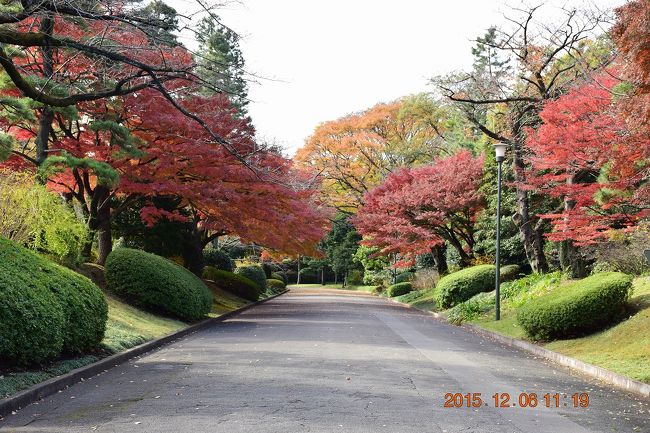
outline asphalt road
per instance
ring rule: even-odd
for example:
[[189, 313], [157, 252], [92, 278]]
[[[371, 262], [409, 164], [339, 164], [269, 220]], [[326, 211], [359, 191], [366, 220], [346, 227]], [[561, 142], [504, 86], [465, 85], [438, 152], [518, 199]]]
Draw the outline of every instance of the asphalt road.
[[[572, 433], [593, 432], [650, 432], [650, 402], [608, 388], [567, 370], [438, 321], [425, 314], [382, 299], [366, 296], [345, 296], [334, 291], [313, 292], [306, 289], [295, 291], [249, 310], [228, 321], [76, 385], [0, 421], [0, 430], [11, 432], [90, 432], [250, 433], [339, 432], [526, 432]], [[493, 393], [510, 393], [510, 403], [518, 404], [519, 393], [537, 393], [538, 407], [494, 408]], [[445, 393], [480, 393], [485, 403], [479, 407], [444, 408]], [[589, 393], [589, 407], [573, 407], [573, 393]], [[543, 395], [559, 393], [560, 407], [546, 408]]]

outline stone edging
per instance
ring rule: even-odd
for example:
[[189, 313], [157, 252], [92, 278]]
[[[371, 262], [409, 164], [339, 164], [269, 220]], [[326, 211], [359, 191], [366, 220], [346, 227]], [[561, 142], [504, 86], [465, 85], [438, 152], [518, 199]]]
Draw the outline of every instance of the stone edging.
[[207, 328], [234, 316], [250, 308], [261, 304], [288, 292], [289, 290], [265, 299], [254, 302], [237, 309], [214, 318], [210, 318], [189, 326], [171, 334], [147, 342], [122, 352], [109, 356], [89, 365], [72, 370], [65, 374], [47, 380], [15, 394], [0, 401], [0, 419], [28, 405], [60, 391], [88, 378], [98, 375], [131, 359], [166, 345], [188, 335]]
[[[646, 398], [650, 398], [650, 385], [630, 378], [624, 375], [579, 360], [550, 350], [529, 342], [502, 335], [471, 324], [463, 324], [458, 326], [483, 337], [491, 339], [511, 347], [515, 347], [558, 364], [580, 372], [586, 375], [599, 380], [607, 384], [615, 387]], [[427, 312], [389, 298], [390, 300], [403, 306], [427, 313], [439, 320], [450, 325], [455, 326], [449, 323], [447, 319], [438, 313], [434, 312]]]

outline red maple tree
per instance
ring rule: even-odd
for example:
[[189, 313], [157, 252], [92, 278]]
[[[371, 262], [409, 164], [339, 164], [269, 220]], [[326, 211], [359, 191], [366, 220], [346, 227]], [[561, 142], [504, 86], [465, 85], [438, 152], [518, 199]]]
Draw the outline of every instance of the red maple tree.
[[354, 223], [367, 245], [381, 247], [381, 254], [398, 252], [404, 257], [412, 259], [414, 255], [424, 253], [446, 242], [457, 251], [463, 264], [468, 264], [473, 256], [473, 249], [475, 242], [474, 225], [477, 214], [484, 206], [484, 198], [478, 190], [482, 177], [483, 157], [475, 157], [468, 151], [462, 151], [452, 156], [436, 160], [433, 165], [402, 169], [389, 175], [381, 184], [365, 195], [364, 204], [353, 219]]
[[648, 165], [647, 155], [650, 142], [647, 137], [630, 130], [617, 105], [612, 103], [612, 89], [619, 82], [610, 74], [601, 74], [589, 82], [573, 89], [556, 100], [548, 102], [540, 114], [543, 123], [537, 131], [528, 130], [527, 145], [532, 153], [530, 157], [531, 167], [527, 179], [530, 187], [561, 201], [561, 205], [556, 212], [540, 215], [552, 222], [553, 230], [547, 237], [555, 241], [571, 240], [579, 244], [586, 244], [605, 239], [610, 229], [635, 227], [639, 219], [649, 215], [649, 189], [645, 173]]

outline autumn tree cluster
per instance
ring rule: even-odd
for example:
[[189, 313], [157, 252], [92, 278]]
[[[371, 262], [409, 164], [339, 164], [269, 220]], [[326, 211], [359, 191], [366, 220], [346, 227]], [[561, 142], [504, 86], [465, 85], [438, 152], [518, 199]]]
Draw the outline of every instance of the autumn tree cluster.
[[[198, 274], [203, 267], [203, 248], [215, 239], [226, 234], [288, 254], [315, 254], [315, 246], [327, 227], [327, 214], [320, 205], [309, 174], [301, 171], [277, 149], [258, 140], [247, 111], [247, 80], [237, 35], [221, 22], [212, 5], [198, 1], [191, 21], [161, 1], [146, 2], [92, 0], [80, 3], [66, 0], [58, 2], [9, 2], [0, 8], [0, 126], [0, 152], [4, 172], [25, 172], [62, 198], [85, 224], [91, 233], [83, 247], [83, 256], [103, 264], [116, 238], [165, 236], [169, 256], [182, 256], [187, 267]], [[178, 36], [180, 31], [194, 35], [199, 49], [188, 49]]]
[[[320, 125], [297, 155], [296, 161], [321, 179], [321, 197], [347, 215], [372, 257], [386, 257], [393, 267], [408, 267], [427, 256], [441, 274], [452, 264], [461, 267], [494, 260], [496, 165], [491, 144], [504, 141], [510, 148], [504, 163], [503, 250], [506, 262], [517, 263], [540, 273], [559, 267], [576, 276], [584, 276], [596, 265], [598, 248], [613, 240], [624, 241], [641, 227], [646, 227], [650, 214], [650, 147], [648, 123], [650, 112], [650, 34], [648, 30], [649, 0], [635, 0], [614, 11], [613, 17], [607, 12], [573, 9], [545, 10], [546, 6], [510, 10], [504, 27], [491, 27], [474, 42], [472, 69], [432, 78], [431, 93], [407, 97]], [[643, 247], [631, 246], [628, 253], [643, 256]]]

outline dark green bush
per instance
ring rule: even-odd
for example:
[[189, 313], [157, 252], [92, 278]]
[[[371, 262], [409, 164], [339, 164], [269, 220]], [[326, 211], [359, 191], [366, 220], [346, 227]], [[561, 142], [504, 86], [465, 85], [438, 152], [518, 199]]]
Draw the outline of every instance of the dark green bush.
[[97, 346], [103, 338], [108, 318], [108, 307], [104, 296], [100, 289], [87, 278], [67, 268], [59, 267], [60, 273], [53, 278], [51, 290], [54, 292], [62, 306], [66, 319], [64, 331], [64, 352], [82, 352]]
[[198, 320], [211, 311], [212, 303], [212, 295], [210, 291], [200, 279], [184, 268], [162, 257], [142, 251], [126, 248], [118, 248], [108, 256], [105, 267], [108, 287], [128, 302], [136, 306], [173, 316], [186, 320]]
[[204, 271], [203, 276], [205, 279], [214, 281], [218, 287], [244, 299], [252, 301], [258, 300], [262, 290], [256, 283], [245, 276], [226, 271], [207, 266]]
[[220, 249], [209, 248], [209, 249], [204, 250], [204, 262], [206, 266], [211, 266], [221, 270], [232, 272], [234, 268], [234, 264], [231, 258], [227, 253]]
[[443, 277], [437, 284], [438, 300], [438, 305], [442, 308], [449, 308], [459, 303], [467, 300], [476, 294], [482, 292], [490, 291], [494, 289], [495, 279], [495, 266], [491, 265], [479, 265], [473, 267], [467, 268]]
[[392, 285], [388, 287], [386, 292], [389, 297], [394, 297], [404, 295], [412, 291], [412, 284], [409, 282], [403, 282]]
[[266, 282], [267, 278], [265, 273], [261, 266], [255, 265], [249, 265], [247, 266], [243, 266], [236, 268], [234, 272], [239, 275], [241, 275], [253, 281], [260, 287], [262, 291], [266, 289]]
[[347, 280], [347, 284], [355, 286], [359, 285], [363, 285], [363, 271], [357, 269], [353, 269], [348, 272]]
[[273, 272], [271, 275], [271, 279], [274, 279], [283, 281], [286, 284], [284, 285], [288, 284], [288, 282], [286, 274], [283, 272]]
[[518, 312], [517, 319], [530, 338], [542, 340], [571, 337], [593, 332], [619, 319], [625, 310], [625, 304], [629, 296], [632, 285], [632, 277], [625, 274], [613, 272], [594, 274], [589, 277], [558, 288], [552, 292], [527, 302]]
[[267, 279], [267, 287], [277, 289], [282, 289], [286, 288], [286, 284], [282, 280], [274, 279]]
[[270, 263], [266, 262], [262, 262], [260, 266], [264, 272], [267, 279], [268, 279], [272, 278], [272, 274], [275, 270], [276, 266]]
[[515, 264], [511, 265], [507, 265], [500, 268], [500, 281], [505, 282], [512, 281], [518, 278], [521, 272], [521, 270], [519, 266]]
[[78, 352], [97, 346], [103, 337], [107, 319], [107, 305], [103, 295], [99, 288], [86, 278], [52, 262], [0, 236], [0, 360], [14, 364], [23, 365], [40, 362], [58, 355], [63, 351]]
[[400, 273], [396, 276], [395, 280], [395, 284], [407, 282], [409, 282], [414, 279], [415, 275], [413, 272], [408, 271]]

